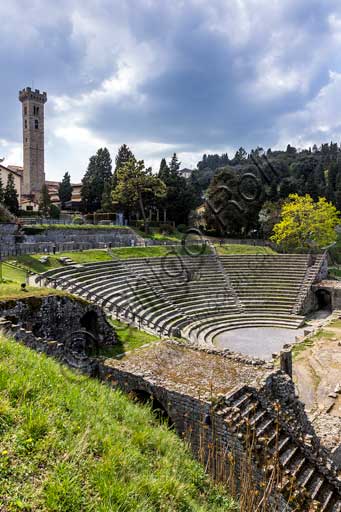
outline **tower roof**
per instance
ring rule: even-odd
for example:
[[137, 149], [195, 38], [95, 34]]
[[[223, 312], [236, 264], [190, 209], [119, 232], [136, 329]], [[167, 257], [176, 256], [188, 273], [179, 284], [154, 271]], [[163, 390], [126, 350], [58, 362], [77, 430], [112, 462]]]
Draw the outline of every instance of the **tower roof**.
[[37, 101], [41, 103], [46, 103], [47, 99], [47, 93], [45, 92], [40, 93], [39, 89], [32, 90], [31, 87], [27, 87], [19, 91], [19, 100], [22, 102], [26, 100], [32, 100]]

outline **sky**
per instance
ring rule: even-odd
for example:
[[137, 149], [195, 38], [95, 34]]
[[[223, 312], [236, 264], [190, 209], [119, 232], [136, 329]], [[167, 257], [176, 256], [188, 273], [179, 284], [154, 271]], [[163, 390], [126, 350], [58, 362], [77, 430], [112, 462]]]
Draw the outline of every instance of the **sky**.
[[60, 179], [66, 171], [70, 172], [73, 182], [79, 182], [84, 174], [89, 158], [100, 147], [107, 146], [114, 161], [119, 145], [127, 143], [136, 156], [157, 171], [162, 156], [169, 160], [173, 152], [177, 153], [184, 167], [194, 168], [203, 153], [228, 153], [231, 157], [241, 145], [248, 151], [255, 146], [285, 148], [288, 143], [301, 148], [329, 141], [341, 142], [341, 1], [335, 0], [183, 0], [18, 0], [0, 3], [1, 40], [0, 47], [0, 66], [2, 93], [0, 97], [0, 157], [5, 157], [5, 164], [22, 165], [22, 139], [21, 106], [18, 100], [18, 90], [28, 86], [48, 92], [48, 101], [45, 107], [45, 171], [48, 179]]

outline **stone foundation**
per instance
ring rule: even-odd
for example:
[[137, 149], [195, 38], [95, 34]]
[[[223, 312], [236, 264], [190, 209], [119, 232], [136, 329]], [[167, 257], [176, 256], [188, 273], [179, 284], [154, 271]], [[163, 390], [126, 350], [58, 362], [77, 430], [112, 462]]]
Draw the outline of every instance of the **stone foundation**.
[[108, 322], [105, 315], [100, 308], [83, 300], [66, 296], [51, 295], [44, 297], [30, 297], [17, 300], [12, 300], [0, 301], [0, 316], [11, 322], [24, 330], [31, 331], [34, 336], [43, 338], [49, 340], [56, 340], [62, 342], [73, 332], [84, 330], [95, 336], [99, 346], [107, 346], [116, 343], [116, 338], [114, 330]]

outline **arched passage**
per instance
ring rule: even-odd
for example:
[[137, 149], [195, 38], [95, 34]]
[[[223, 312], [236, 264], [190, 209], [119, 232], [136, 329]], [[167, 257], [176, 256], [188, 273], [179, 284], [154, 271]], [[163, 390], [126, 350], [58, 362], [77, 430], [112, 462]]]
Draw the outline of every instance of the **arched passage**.
[[319, 309], [326, 310], [331, 310], [332, 308], [331, 294], [328, 290], [324, 289], [320, 289], [316, 291], [316, 295], [318, 306]]
[[174, 424], [166, 409], [159, 400], [156, 399], [153, 395], [146, 391], [142, 390], [135, 389], [131, 391], [131, 395], [133, 399], [141, 403], [150, 405], [153, 412], [157, 419], [162, 423], [166, 423], [169, 428], [173, 428]]
[[85, 315], [81, 318], [80, 323], [80, 325], [86, 330], [92, 334], [96, 336], [98, 335], [98, 316], [96, 312], [92, 310], [85, 313]]

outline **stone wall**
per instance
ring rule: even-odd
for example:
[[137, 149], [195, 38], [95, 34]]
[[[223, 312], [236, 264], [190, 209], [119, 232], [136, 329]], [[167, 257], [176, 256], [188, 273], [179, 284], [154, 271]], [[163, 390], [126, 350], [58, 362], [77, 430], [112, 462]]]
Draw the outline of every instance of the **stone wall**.
[[17, 226], [12, 224], [0, 224], [0, 240], [1, 256], [3, 257], [44, 252], [52, 252], [53, 246], [56, 246], [56, 251], [63, 251], [82, 250], [94, 248], [100, 248], [110, 244], [114, 247], [119, 246], [141, 245], [141, 239], [135, 232], [128, 228], [106, 229], [101, 228], [81, 229], [47, 229], [41, 233], [32, 235], [22, 235], [18, 241], [13, 233], [17, 230]]
[[0, 247], [2, 252], [4, 248], [8, 246], [14, 246], [16, 241], [15, 236], [16, 231], [17, 233], [17, 226], [16, 224], [8, 223], [0, 223]]
[[97, 244], [101, 243], [105, 244], [112, 243], [113, 245], [118, 244], [130, 245], [132, 240], [137, 243], [138, 239], [137, 235], [131, 230], [126, 228], [108, 229], [99, 228], [97, 229], [92, 228], [90, 229], [47, 229], [43, 232], [39, 234], [25, 236], [25, 242], [32, 243], [44, 243], [49, 242], [58, 243], [73, 242], [71, 241], [93, 244]]
[[83, 300], [66, 296], [51, 295], [44, 297], [30, 297], [18, 300], [12, 300], [0, 301], [0, 316], [8, 320], [22, 328], [31, 331], [35, 336], [44, 338], [50, 340], [55, 340], [63, 342], [73, 332], [81, 330], [85, 330], [94, 335], [100, 346], [106, 346], [116, 343], [116, 338], [114, 330], [108, 322], [104, 314], [100, 308]]
[[[179, 435], [188, 442], [194, 454], [214, 478], [228, 482], [229, 486], [235, 485], [237, 490], [245, 473], [251, 489], [258, 488], [261, 496], [263, 487], [273, 470], [273, 460], [266, 448], [266, 439], [250, 436], [250, 424], [240, 405], [237, 408], [234, 404], [245, 402], [245, 397], [253, 396], [253, 400], [263, 404], [258, 414], [269, 415], [275, 419], [274, 425], [279, 424], [279, 440], [283, 429], [290, 437], [289, 446], [295, 447], [317, 471], [316, 478], [322, 478], [325, 491], [324, 495], [331, 492], [336, 500], [341, 496], [341, 483], [338, 479], [336, 471], [329, 462], [303, 439], [299, 430], [291, 426], [284, 409], [282, 413], [272, 402], [277, 401], [282, 403], [283, 409], [289, 405], [293, 412], [300, 412], [296, 424], [300, 424], [301, 407], [297, 407], [292, 383], [277, 371], [264, 382], [264, 386], [258, 389], [243, 385], [224, 396], [220, 396], [214, 402], [192, 396], [183, 390], [175, 390], [155, 382], [151, 374], [139, 375], [117, 368], [112, 360], [98, 360], [88, 358], [80, 368], [91, 375], [96, 373], [99, 378], [112, 386], [117, 387], [138, 398], [149, 397], [156, 408], [165, 412]], [[270, 510], [281, 512], [311, 510], [312, 501], [306, 488], [283, 474], [279, 473], [277, 477], [282, 484], [274, 487], [267, 498]], [[12, 325], [10, 321], [0, 320], [0, 328], [18, 340], [35, 349], [57, 357], [63, 361], [63, 343], [35, 337], [33, 333], [22, 328], [18, 325]], [[286, 478], [292, 487], [281, 487]], [[327, 507], [325, 511], [335, 510]]]

